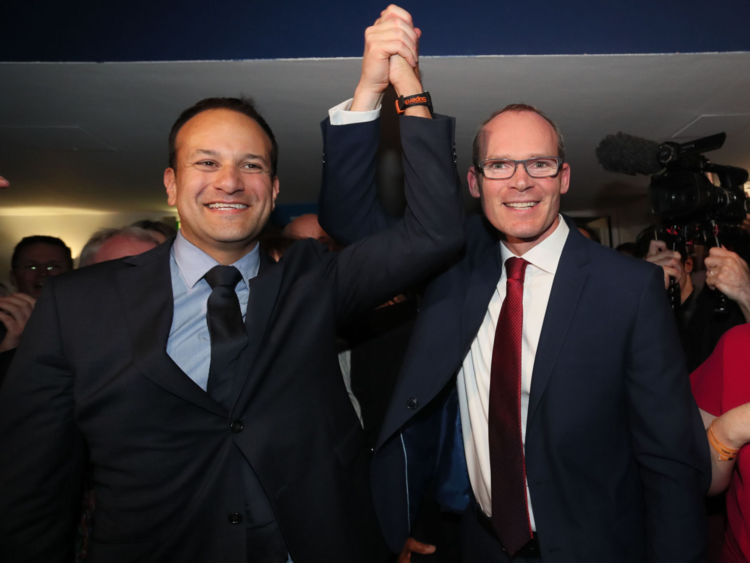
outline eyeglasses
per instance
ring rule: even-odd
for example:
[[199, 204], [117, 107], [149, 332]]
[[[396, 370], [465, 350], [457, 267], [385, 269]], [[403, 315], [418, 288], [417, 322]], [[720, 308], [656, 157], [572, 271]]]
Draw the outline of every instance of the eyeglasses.
[[527, 174], [534, 178], [543, 178], [556, 176], [564, 160], [559, 157], [538, 157], [522, 160], [500, 159], [489, 159], [482, 162], [477, 168], [487, 179], [509, 179], [514, 175], [518, 164], [522, 164]]
[[24, 270], [35, 272], [39, 272], [44, 271], [49, 273], [56, 272], [62, 270], [63, 266], [57, 263], [46, 263], [42, 264], [36, 263], [30, 263], [22, 266]]

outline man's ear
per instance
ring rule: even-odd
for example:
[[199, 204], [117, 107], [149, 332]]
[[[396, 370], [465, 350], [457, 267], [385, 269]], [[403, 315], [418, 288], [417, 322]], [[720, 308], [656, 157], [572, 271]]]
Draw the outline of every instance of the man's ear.
[[272, 209], [275, 209], [275, 203], [280, 191], [280, 182], [278, 176], [274, 176], [272, 183]]
[[684, 271], [688, 274], [692, 273], [694, 268], [694, 262], [692, 257], [688, 256], [685, 261], [683, 265], [683, 267]]
[[176, 206], [176, 174], [172, 166], [165, 169], [163, 176], [163, 181], [166, 191], [167, 195], [167, 199], [168, 205], [172, 206]]
[[567, 193], [569, 188], [570, 182], [570, 167], [568, 163], [564, 162], [561, 169], [559, 173], [561, 176], [561, 186], [560, 193], [563, 194]]
[[472, 197], [479, 199], [481, 196], [481, 187], [479, 177], [478, 179], [479, 174], [473, 164], [469, 169], [467, 173], [467, 182], [469, 187], [469, 191]]

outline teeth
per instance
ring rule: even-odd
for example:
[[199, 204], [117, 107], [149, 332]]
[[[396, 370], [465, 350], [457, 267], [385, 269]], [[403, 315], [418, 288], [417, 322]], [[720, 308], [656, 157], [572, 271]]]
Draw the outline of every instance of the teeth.
[[243, 209], [247, 207], [247, 205], [239, 203], [212, 203], [207, 206], [212, 209]]
[[520, 202], [516, 203], [506, 203], [506, 206], [513, 208], [521, 209], [534, 207], [536, 204], [536, 202]]

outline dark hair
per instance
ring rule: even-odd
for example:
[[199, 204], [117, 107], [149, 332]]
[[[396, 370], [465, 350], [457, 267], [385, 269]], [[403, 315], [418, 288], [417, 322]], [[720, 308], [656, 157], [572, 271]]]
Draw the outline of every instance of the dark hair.
[[472, 146], [472, 162], [475, 167], [479, 167], [480, 162], [481, 142], [481, 134], [485, 126], [493, 119], [499, 115], [506, 112], [531, 112], [536, 114], [543, 118], [553, 129], [558, 139], [557, 156], [565, 160], [565, 148], [563, 136], [557, 124], [544, 113], [540, 110], [531, 105], [520, 103], [516, 103], [508, 105], [501, 109], [496, 111], [481, 124], [474, 138]]
[[256, 121], [266, 134], [271, 142], [270, 160], [271, 160], [271, 177], [276, 177], [278, 154], [278, 145], [274, 135], [269, 125], [256, 109], [251, 99], [243, 98], [214, 97], [201, 100], [183, 111], [174, 123], [169, 134], [168, 145], [168, 166], [174, 169], [176, 162], [176, 137], [185, 123], [197, 115], [205, 111], [215, 109], [227, 109], [243, 114]]
[[12, 269], [17, 269], [21, 252], [32, 245], [39, 244], [45, 244], [62, 248], [65, 252], [66, 263], [71, 271], [73, 268], [73, 263], [71, 250], [60, 238], [44, 235], [34, 235], [25, 237], [18, 242], [13, 251], [11, 262]]

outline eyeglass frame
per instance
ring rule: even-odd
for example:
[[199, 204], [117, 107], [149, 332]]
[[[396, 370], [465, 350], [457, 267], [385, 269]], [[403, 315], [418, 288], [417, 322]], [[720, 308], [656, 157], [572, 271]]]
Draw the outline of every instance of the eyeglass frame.
[[[523, 164], [524, 169], [529, 176], [536, 179], [553, 178], [559, 175], [565, 160], [563, 157], [555, 156], [540, 156], [527, 159], [518, 160], [499, 158], [484, 159], [481, 163], [475, 163], [474, 168], [484, 177], [491, 180], [506, 180], [512, 178], [515, 174], [519, 163]], [[555, 160], [557, 164], [557, 169], [554, 174], [546, 176], [536, 176], [531, 173], [527, 167], [527, 163], [539, 160]], [[484, 167], [488, 162], [498, 162], [498, 161], [511, 163], [515, 164], [513, 170], [509, 176], [501, 178], [494, 178], [485, 174]]]

